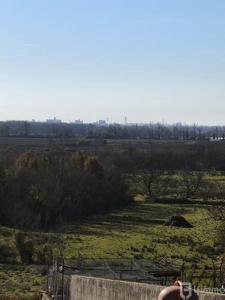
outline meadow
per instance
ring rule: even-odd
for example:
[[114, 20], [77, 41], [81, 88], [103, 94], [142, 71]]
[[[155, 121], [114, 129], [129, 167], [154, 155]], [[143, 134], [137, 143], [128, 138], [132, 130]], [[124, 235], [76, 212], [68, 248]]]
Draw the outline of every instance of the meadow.
[[[212, 268], [212, 261], [219, 254], [215, 248], [216, 240], [217, 224], [209, 219], [207, 210], [205, 206], [193, 205], [176, 205], [145, 203], [139, 196], [134, 205], [122, 210], [114, 211], [104, 216], [98, 215], [88, 218], [69, 226], [61, 227], [56, 231], [47, 233], [35, 232], [27, 232], [27, 235], [34, 241], [36, 255], [41, 248], [45, 245], [53, 249], [53, 256], [58, 256], [60, 251], [62, 251], [62, 244], [65, 258], [71, 260], [79, 258], [99, 259], [130, 258], [158, 258], [162, 257], [171, 258], [175, 261], [181, 259], [186, 261], [187, 267], [187, 276], [191, 277], [195, 275], [200, 274], [206, 269]], [[15, 230], [7, 228], [1, 227], [0, 232], [0, 243], [9, 245], [14, 256], [13, 258], [14, 262], [0, 265], [0, 285], [1, 293], [17, 295], [22, 294], [33, 295], [40, 292], [44, 289], [45, 274], [46, 270], [44, 266], [37, 265], [25, 266], [20, 264], [19, 259], [19, 254], [15, 245]], [[181, 214], [194, 226], [191, 228], [185, 228], [166, 226], [164, 224], [168, 217], [176, 214]], [[211, 284], [209, 279], [203, 278], [199, 275], [196, 280], [200, 281], [204, 284]], [[196, 274], [192, 274], [194, 269]], [[200, 285], [201, 282], [195, 282]]]
[[[87, 259], [156, 259], [165, 257], [175, 262], [185, 262], [185, 278], [200, 286], [213, 286], [212, 272], [217, 268], [224, 253], [224, 247], [219, 239], [218, 233], [221, 223], [214, 221], [209, 217], [208, 208], [213, 205], [224, 204], [225, 188], [225, 179], [223, 167], [224, 157], [219, 154], [224, 152], [224, 144], [206, 144], [203, 156], [202, 145], [192, 141], [184, 142], [171, 142], [139, 140], [125, 141], [109, 140], [105, 141], [80, 141], [68, 139], [61, 145], [63, 150], [70, 153], [87, 147], [89, 152], [99, 155], [104, 163], [114, 158], [114, 162], [119, 166], [129, 186], [134, 202], [127, 207], [93, 215], [76, 217], [74, 222], [68, 222], [61, 220], [58, 225], [45, 229], [27, 230], [18, 229], [20, 226], [8, 227], [0, 226], [0, 299], [10, 300], [31, 299], [37, 300], [45, 286], [47, 269], [46, 264], [63, 255], [66, 260]], [[47, 154], [51, 148], [58, 149], [62, 140], [42, 139], [21, 139], [7, 138], [0, 140], [1, 164], [13, 169], [13, 163], [19, 154], [26, 150], [31, 149], [36, 152], [46, 151]], [[185, 169], [186, 158], [195, 167], [194, 162], [198, 163], [199, 157], [203, 157], [204, 175], [204, 181], [197, 193], [188, 199], [184, 199], [184, 177], [181, 172]], [[146, 193], [141, 176], [150, 174], [152, 161], [147, 161], [153, 154], [158, 167], [168, 167], [168, 171], [154, 182], [153, 187], [155, 198], [149, 199]], [[17, 233], [24, 233], [26, 239], [32, 241], [34, 247], [32, 255], [33, 263], [23, 264], [16, 241]], [[192, 228], [166, 226], [164, 222], [174, 215], [181, 215], [191, 224]], [[131, 148], [132, 144], [147, 151], [136, 153]], [[197, 178], [192, 174], [187, 179], [192, 182]], [[139, 168], [136, 173], [136, 163], [140, 164]], [[172, 181], [165, 181], [168, 175]], [[107, 147], [114, 150], [108, 153]], [[174, 156], [166, 156], [171, 152]], [[215, 168], [220, 165], [219, 171]], [[125, 148], [127, 152], [121, 152]]]

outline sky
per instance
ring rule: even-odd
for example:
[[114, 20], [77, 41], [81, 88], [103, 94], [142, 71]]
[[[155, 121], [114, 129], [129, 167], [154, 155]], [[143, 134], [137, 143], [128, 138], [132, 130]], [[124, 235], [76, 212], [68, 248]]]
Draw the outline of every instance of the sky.
[[172, 123], [177, 122], [203, 124], [225, 124], [225, 0], [72, 0], [0, 0], [0, 120], [29, 120], [33, 119], [42, 120], [55, 116], [69, 122], [79, 118], [89, 122], [108, 118], [112, 122], [123, 122], [126, 115], [128, 122], [163, 122]]

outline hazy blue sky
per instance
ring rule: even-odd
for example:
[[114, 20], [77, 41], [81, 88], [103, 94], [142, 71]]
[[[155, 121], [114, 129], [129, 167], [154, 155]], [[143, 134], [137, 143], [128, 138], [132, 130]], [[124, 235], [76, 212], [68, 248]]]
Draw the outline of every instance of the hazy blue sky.
[[89, 121], [108, 118], [112, 121], [123, 121], [125, 115], [129, 121], [160, 121], [173, 122], [180, 121], [190, 123], [225, 124], [225, 0], [219, 0], [70, 0], [0, 0], [0, 119], [34, 119], [42, 120], [55, 116], [69, 121], [79, 118]]

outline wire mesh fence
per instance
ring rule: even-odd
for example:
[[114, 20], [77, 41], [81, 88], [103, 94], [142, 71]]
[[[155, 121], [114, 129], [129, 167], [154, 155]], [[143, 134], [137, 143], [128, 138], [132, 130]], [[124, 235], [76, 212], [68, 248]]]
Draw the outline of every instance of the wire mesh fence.
[[183, 261], [172, 261], [163, 258], [161, 259], [148, 260], [140, 259], [110, 259], [112, 260], [104, 259], [99, 260], [83, 259], [79, 259], [72, 261], [56, 260], [49, 268], [47, 279], [47, 293], [54, 299], [67, 300], [68, 298], [70, 286], [70, 277], [73, 275], [78, 275], [92, 277], [104, 278], [109, 279], [152, 284], [169, 285], [174, 282], [178, 278], [182, 278], [183, 268]]

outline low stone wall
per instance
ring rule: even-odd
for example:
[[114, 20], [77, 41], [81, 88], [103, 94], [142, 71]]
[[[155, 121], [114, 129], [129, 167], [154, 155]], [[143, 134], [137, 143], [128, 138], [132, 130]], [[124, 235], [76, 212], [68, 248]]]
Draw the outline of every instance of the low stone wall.
[[[91, 277], [87, 277], [79, 276], [73, 275], [75, 276], [71, 276], [70, 289], [70, 300], [156, 300], [160, 292], [164, 287], [155, 285], [143, 284], [138, 283], [112, 280]], [[220, 294], [208, 293], [203, 293], [199, 293], [199, 300], [225, 300], [225, 295]]]

